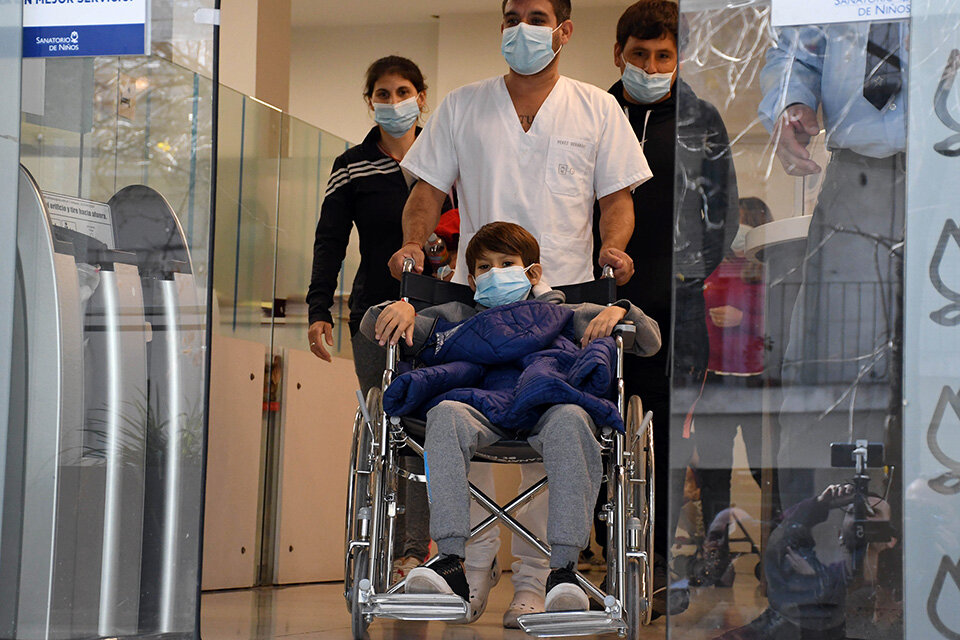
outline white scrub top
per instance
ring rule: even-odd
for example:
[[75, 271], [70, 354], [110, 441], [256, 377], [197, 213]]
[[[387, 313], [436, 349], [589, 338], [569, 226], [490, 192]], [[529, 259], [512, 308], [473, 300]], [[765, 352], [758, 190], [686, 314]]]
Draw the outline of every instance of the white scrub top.
[[[460, 255], [478, 229], [486, 223], [499, 220], [519, 223], [539, 239], [544, 277], [551, 283], [570, 284], [593, 280], [593, 209], [595, 200], [628, 187], [632, 189], [653, 176], [636, 136], [614, 97], [592, 85], [561, 76], [537, 114], [530, 130], [524, 132], [502, 76], [460, 87], [445, 98], [402, 162], [400, 166], [445, 193], [456, 183], [460, 212]], [[466, 284], [467, 265], [458, 265], [453, 281]]]

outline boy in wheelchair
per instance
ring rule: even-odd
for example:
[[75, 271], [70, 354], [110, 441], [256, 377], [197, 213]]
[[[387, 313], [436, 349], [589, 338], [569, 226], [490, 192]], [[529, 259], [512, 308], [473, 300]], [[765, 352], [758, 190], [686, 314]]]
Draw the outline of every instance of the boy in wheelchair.
[[[431, 508], [430, 531], [442, 557], [432, 565], [411, 570], [405, 587], [408, 593], [454, 593], [469, 602], [469, 589], [463, 564], [470, 527], [468, 472], [473, 453], [504, 438], [525, 439], [542, 457], [549, 483], [547, 538], [551, 552], [545, 602], [546, 611], [587, 610], [590, 601], [577, 583], [575, 569], [580, 551], [588, 545], [591, 522], [602, 475], [601, 446], [597, 439], [597, 424], [622, 429], [622, 419], [611, 397], [615, 351], [610, 336], [619, 323], [633, 323], [637, 336], [629, 351], [638, 355], [654, 355], [661, 345], [658, 324], [626, 300], [607, 306], [593, 304], [565, 305], [563, 292], [553, 290], [544, 282], [537, 240], [519, 225], [497, 221], [483, 226], [470, 241], [462, 260], [477, 306], [454, 302], [429, 307], [418, 314], [410, 303], [401, 300], [369, 309], [360, 330], [381, 345], [400, 344], [406, 354], [431, 365], [424, 376], [400, 375], [384, 395], [384, 410], [392, 416], [426, 411], [425, 459]], [[477, 335], [487, 349], [462, 349], [456, 357], [450, 353], [467, 331]], [[569, 374], [560, 384], [553, 373], [566, 367]], [[527, 401], [522, 409], [515, 406], [521, 394]], [[545, 379], [534, 382], [538, 367]]]

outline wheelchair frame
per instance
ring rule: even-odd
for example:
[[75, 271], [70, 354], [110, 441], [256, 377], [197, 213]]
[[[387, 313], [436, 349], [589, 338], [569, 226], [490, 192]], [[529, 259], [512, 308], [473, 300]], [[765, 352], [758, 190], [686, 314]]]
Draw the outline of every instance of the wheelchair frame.
[[[390, 585], [397, 515], [403, 512], [397, 501], [397, 483], [400, 478], [425, 483], [427, 477], [406, 471], [398, 465], [400, 449], [408, 447], [423, 457], [423, 447], [407, 434], [402, 418], [383, 414], [381, 397], [395, 377], [399, 360], [398, 345], [388, 346], [381, 388], [372, 388], [365, 399], [357, 392], [360, 402], [354, 425], [345, 525], [344, 596], [352, 618], [353, 638], [360, 640], [373, 619], [464, 621], [469, 613], [469, 605], [456, 595], [402, 594], [406, 579]], [[634, 640], [651, 618], [653, 551], [652, 547], [655, 512], [652, 413], [644, 415], [639, 397], [625, 398], [622, 357], [633, 336], [633, 325], [619, 325], [614, 333], [617, 349], [616, 376], [618, 409], [626, 426], [625, 434], [603, 426], [597, 434], [603, 451], [604, 478], [607, 482], [607, 500], [600, 517], [607, 522], [608, 558], [607, 586], [613, 585], [607, 594], [577, 572], [578, 581], [591, 598], [603, 604], [604, 611], [539, 613], [520, 616], [520, 627], [534, 638], [612, 633]], [[490, 515], [471, 529], [470, 539], [499, 522], [549, 559], [549, 547], [510, 514], [536, 497], [548, 485], [546, 476], [502, 507], [470, 483], [470, 494]], [[401, 292], [405, 301], [410, 282], [412, 264], [405, 264]], [[512, 462], [504, 458], [475, 457], [475, 461]], [[603, 277], [613, 277], [608, 266]]]

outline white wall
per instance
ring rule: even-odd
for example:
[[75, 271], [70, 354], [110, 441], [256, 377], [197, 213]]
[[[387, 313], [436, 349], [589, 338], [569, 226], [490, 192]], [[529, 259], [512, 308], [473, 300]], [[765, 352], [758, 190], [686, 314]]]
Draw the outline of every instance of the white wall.
[[369, 64], [380, 57], [393, 54], [408, 57], [419, 65], [426, 78], [430, 103], [435, 104], [436, 94], [433, 90], [437, 76], [437, 45], [439, 25], [435, 24], [318, 28], [296, 28], [292, 29], [290, 112], [294, 116], [354, 143], [360, 142], [374, 123], [362, 98], [364, 75]]
[[[440, 20], [439, 59], [439, 81], [436, 85], [443, 95], [460, 85], [507, 72], [507, 67], [500, 52], [500, 31], [501, 15], [494, 11], [489, 13], [442, 16]], [[572, 40], [561, 51], [560, 73], [607, 88], [619, 78], [619, 72], [613, 64], [613, 50], [616, 24], [622, 11], [620, 7], [590, 9], [587, 13], [573, 14], [574, 30]]]
[[[322, 28], [294, 28], [292, 37], [290, 110], [293, 115], [352, 142], [359, 142], [373, 124], [361, 99], [363, 75], [369, 63], [381, 56], [395, 53], [411, 58], [421, 67], [429, 87], [428, 102], [434, 108], [449, 91], [470, 82], [504, 73], [507, 67], [500, 53], [500, 13], [494, 11], [487, 13], [462, 14], [442, 16], [433, 24]], [[607, 87], [619, 78], [612, 57], [616, 23], [622, 8], [594, 8], [579, 15], [574, 13], [574, 37], [561, 53], [561, 72], [574, 78]]]

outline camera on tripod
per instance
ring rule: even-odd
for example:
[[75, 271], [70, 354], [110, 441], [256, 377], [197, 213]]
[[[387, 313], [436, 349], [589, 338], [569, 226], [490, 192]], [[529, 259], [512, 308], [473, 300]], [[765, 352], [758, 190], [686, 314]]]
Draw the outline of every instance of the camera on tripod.
[[871, 498], [878, 499], [870, 495], [869, 490], [870, 477], [868, 469], [884, 467], [884, 446], [880, 443], [871, 443], [865, 440], [859, 440], [854, 443], [831, 443], [831, 466], [835, 468], [853, 468], [855, 473], [852, 483], [854, 490], [850, 513], [852, 520], [844, 527], [848, 532], [843, 535], [844, 545], [853, 553], [854, 569], [858, 568], [868, 543], [881, 542], [889, 542], [894, 536], [889, 520], [876, 519], [871, 503]]

